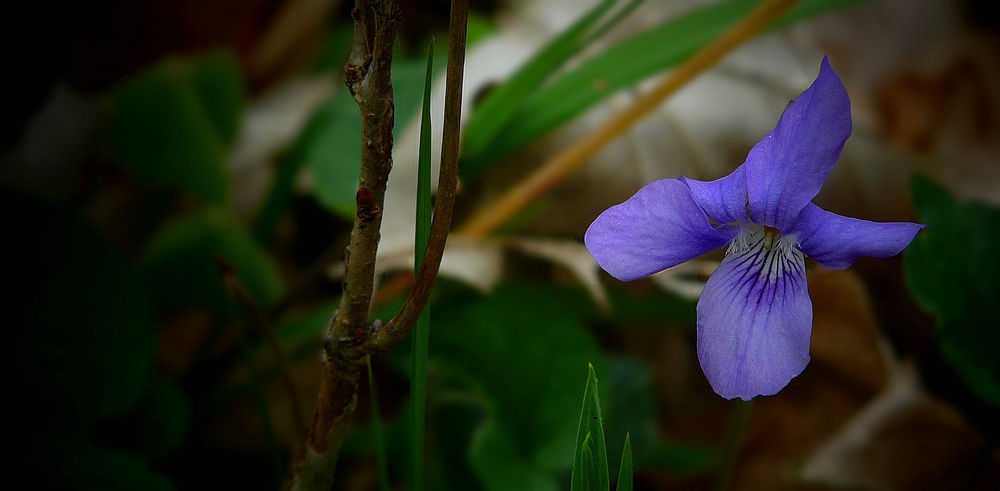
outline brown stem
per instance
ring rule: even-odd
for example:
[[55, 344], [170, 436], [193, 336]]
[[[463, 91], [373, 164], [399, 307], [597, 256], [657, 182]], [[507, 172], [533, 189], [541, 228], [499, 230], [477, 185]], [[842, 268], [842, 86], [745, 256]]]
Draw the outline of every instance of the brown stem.
[[345, 69], [345, 82], [359, 105], [362, 120], [361, 165], [356, 214], [349, 247], [345, 252], [345, 273], [341, 303], [334, 315], [324, 341], [324, 369], [312, 423], [306, 438], [305, 446], [293, 469], [289, 489], [328, 489], [332, 486], [337, 458], [344, 435], [347, 417], [354, 410], [361, 369], [365, 365], [368, 331], [367, 320], [373, 290], [375, 257], [379, 240], [385, 189], [392, 162], [394, 103], [390, 72], [399, 13], [398, 6], [390, 0], [356, 0], [352, 14], [355, 23], [354, 46]]
[[415, 277], [414, 286], [398, 314], [382, 329], [372, 333], [370, 343], [372, 352], [383, 355], [399, 342], [412, 328], [428, 300], [442, 259], [451, 224], [458, 183], [458, 163], [460, 148], [460, 120], [464, 71], [468, 8], [468, 0], [452, 0], [451, 10], [444, 113], [443, 137], [439, 183], [433, 221], [429, 237], [427, 250], [421, 266]]
[[235, 272], [234, 266], [228, 261], [220, 257], [216, 257], [215, 261], [224, 285], [233, 297], [250, 315], [252, 322], [263, 335], [275, 359], [292, 406], [293, 418], [297, 435], [303, 435], [307, 428], [304, 419], [300, 396], [293, 379], [292, 380], [290, 365], [266, 313], [258, 305]]

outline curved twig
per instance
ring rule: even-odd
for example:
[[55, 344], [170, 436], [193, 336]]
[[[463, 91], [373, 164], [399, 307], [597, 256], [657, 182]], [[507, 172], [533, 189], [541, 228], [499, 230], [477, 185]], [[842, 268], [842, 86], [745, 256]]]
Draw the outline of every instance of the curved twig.
[[432, 225], [426, 254], [414, 280], [414, 286], [397, 315], [379, 331], [372, 332], [369, 345], [374, 353], [383, 355], [399, 342], [412, 328], [427, 302], [442, 259], [451, 224], [458, 183], [458, 162], [460, 147], [460, 121], [468, 10], [468, 0], [453, 0], [451, 10], [444, 113], [443, 137], [439, 183]]

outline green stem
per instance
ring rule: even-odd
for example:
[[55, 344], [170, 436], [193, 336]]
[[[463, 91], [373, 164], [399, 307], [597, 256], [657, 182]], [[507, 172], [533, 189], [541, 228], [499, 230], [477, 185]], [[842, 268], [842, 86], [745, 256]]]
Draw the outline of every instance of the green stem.
[[385, 445], [385, 434], [381, 419], [376, 386], [371, 361], [369, 357], [367, 365], [369, 384], [370, 406], [377, 464], [379, 481], [379, 487], [380, 491], [390, 491], [390, 486], [388, 472], [388, 468]]
[[739, 452], [750, 415], [752, 405], [752, 401], [737, 400], [728, 426], [722, 451], [718, 473], [712, 487], [713, 491], [723, 491], [728, 489], [736, 464]]

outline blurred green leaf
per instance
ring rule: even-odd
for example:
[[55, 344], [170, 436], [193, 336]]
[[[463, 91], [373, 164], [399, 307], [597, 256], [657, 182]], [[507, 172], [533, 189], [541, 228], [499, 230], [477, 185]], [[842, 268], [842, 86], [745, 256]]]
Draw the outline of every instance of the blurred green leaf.
[[[434, 490], [477, 491], [484, 489], [469, 463], [470, 449], [486, 418], [484, 408], [472, 400], [450, 397], [439, 397], [433, 406], [434, 429], [436, 429], [433, 440], [437, 451], [431, 453], [431, 458], [437, 460], [429, 475], [429, 488]], [[436, 393], [440, 396], [442, 391], [450, 392], [448, 388], [435, 387]]]
[[173, 381], [162, 377], [154, 376], [150, 381], [136, 409], [139, 424], [135, 436], [138, 440], [137, 453], [149, 461], [154, 461], [162, 458], [179, 447], [186, 437], [190, 418], [190, 412], [187, 397]]
[[[706, 6], [625, 40], [588, 59], [538, 90], [533, 91], [523, 103], [518, 99], [506, 126], [493, 133], [483, 132], [483, 142], [477, 142], [476, 128], [470, 124], [463, 167], [463, 178], [472, 179], [487, 166], [534, 139], [558, 127], [618, 91], [636, 84], [676, 65], [710, 42], [760, 4], [762, 0], [727, 0]], [[861, 0], [805, 0], [774, 24], [773, 29], [825, 12], [855, 4]], [[469, 146], [468, 141], [476, 142], [477, 146]]]
[[234, 52], [228, 49], [215, 49], [202, 54], [193, 60], [192, 69], [192, 81], [202, 106], [220, 141], [224, 148], [229, 148], [234, 142], [239, 126], [245, 95], [241, 68]]
[[[338, 90], [314, 114], [282, 165], [291, 165], [293, 169], [300, 169], [303, 165], [311, 169], [314, 179], [316, 196], [324, 207], [348, 219], [354, 219], [355, 199], [360, 173], [361, 145], [361, 124], [358, 106], [348, 90]], [[424, 59], [394, 63], [392, 73], [396, 109], [394, 135], [398, 138], [405, 124], [418, 108], [421, 99], [426, 66]]]
[[944, 355], [979, 396], [993, 404], [1000, 404], [1000, 361], [995, 352], [1000, 343], [1000, 322], [994, 312], [996, 300], [1000, 297], [1000, 209], [978, 202], [957, 203], [942, 187], [920, 176], [912, 178], [912, 192], [920, 218], [928, 226], [914, 240], [904, 255], [904, 266], [911, 291], [921, 306], [937, 315], [939, 324], [937, 335]]
[[469, 457], [473, 468], [476, 472], [484, 489], [491, 491], [517, 490], [536, 491], [558, 491], [560, 487], [554, 477], [525, 458], [511, 430], [501, 426], [497, 420], [490, 420], [480, 427], [472, 444]]
[[632, 491], [633, 487], [633, 467], [631, 447], [629, 434], [626, 434], [625, 441], [622, 452], [621, 462], [618, 477], [617, 491]]
[[113, 90], [111, 97], [117, 109], [117, 115], [109, 135], [112, 146], [124, 167], [138, 176], [158, 185], [180, 187], [210, 203], [221, 204], [228, 201], [230, 184], [225, 165], [226, 151], [235, 134], [243, 97], [242, 76], [233, 55], [228, 51], [213, 51], [199, 58], [170, 57], [132, 77]]
[[635, 459], [640, 461], [656, 446], [660, 439], [659, 428], [659, 407], [653, 395], [652, 377], [647, 366], [638, 359], [624, 356], [610, 355], [608, 359], [609, 372], [605, 380], [605, 388], [613, 391], [610, 401], [602, 409], [606, 441], [611, 442], [608, 453], [609, 474], [613, 475], [619, 472], [617, 466], [622, 458], [617, 442], [630, 438], [630, 457], [634, 452]]
[[216, 267], [215, 258], [222, 258], [234, 265], [236, 273], [260, 307], [266, 307], [276, 300], [282, 289], [281, 278], [267, 253], [246, 232], [233, 216], [221, 210], [203, 210], [174, 220], [162, 227], [148, 243], [139, 261], [139, 269], [153, 304], [154, 310], [159, 314], [177, 307], [204, 307], [226, 316], [233, 312], [233, 303], [222, 282]]
[[578, 425], [574, 463], [572, 470], [571, 491], [601, 491], [610, 490], [607, 453], [604, 432], [604, 425], [601, 413], [596, 374], [591, 364], [588, 368], [588, 376]]
[[442, 369], [442, 376], [458, 377], [480, 392], [488, 410], [489, 418], [477, 434], [470, 456], [473, 467], [487, 490], [529, 489], [520, 485], [541, 489], [557, 489], [551, 471], [568, 469], [573, 461], [575, 421], [565, 416], [579, 410], [578, 386], [585, 381], [580, 368], [593, 360], [603, 374], [603, 358], [593, 337], [584, 330], [573, 309], [562, 302], [551, 289], [501, 284], [490, 296], [481, 296], [471, 291], [454, 295], [435, 304], [432, 319], [435, 331], [431, 346], [432, 361]]
[[149, 377], [153, 355], [154, 333], [149, 304], [138, 277], [108, 240], [69, 208], [59, 207], [21, 193], [0, 190], [0, 208], [5, 226], [13, 233], [4, 238], [9, 250], [4, 256], [5, 280], [16, 287], [4, 297], [13, 302], [6, 311], [14, 320], [17, 375], [28, 391], [22, 403], [43, 412], [31, 410], [27, 417], [43, 419], [34, 430], [41, 434], [58, 433], [121, 415], [137, 401]]

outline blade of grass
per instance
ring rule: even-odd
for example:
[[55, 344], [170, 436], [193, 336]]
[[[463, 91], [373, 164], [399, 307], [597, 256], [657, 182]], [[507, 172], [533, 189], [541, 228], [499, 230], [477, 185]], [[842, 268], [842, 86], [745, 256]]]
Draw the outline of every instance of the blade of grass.
[[[536, 91], [520, 105], [510, 109], [512, 116], [487, 144], [477, 153], [468, 153], [463, 172], [467, 178], [492, 163], [536, 138], [562, 125], [619, 90], [630, 87], [651, 76], [675, 66], [709, 43], [759, 5], [760, 1], [729, 0], [702, 8], [625, 40], [595, 56]], [[857, 3], [862, 0], [806, 0], [769, 25], [767, 32], [818, 14]]]
[[371, 413], [374, 442], [378, 472], [379, 484], [380, 491], [390, 491], [390, 486], [388, 474], [388, 468], [385, 444], [385, 434], [381, 419], [376, 386], [370, 356], [367, 365], [369, 384], [370, 407]]
[[602, 491], [610, 489], [605, 438], [597, 387], [597, 379], [593, 365], [588, 365], [588, 375], [577, 433], [576, 453], [574, 459], [571, 480], [571, 491], [598, 490]]
[[617, 491], [632, 491], [633, 487], [633, 466], [631, 450], [630, 437], [629, 433], [626, 433], [619, 474], [618, 478]]
[[[478, 155], [503, 127], [507, 125], [521, 104], [557, 69], [567, 60], [578, 52], [594, 39], [593, 32], [602, 32], [620, 19], [622, 15], [613, 15], [606, 22], [598, 24], [602, 18], [620, 0], [604, 0], [548, 44], [506, 81], [486, 97], [476, 110], [467, 125], [464, 151], [466, 155]], [[634, 0], [622, 10], [630, 11], [638, 1]], [[463, 166], [463, 174], [467, 170]]]
[[[430, 320], [430, 309], [428, 304], [420, 314], [414, 327], [413, 360], [411, 387], [411, 429], [410, 440], [412, 464], [410, 487], [411, 491], [423, 491], [425, 487], [425, 463], [424, 452], [425, 442], [426, 392]], [[431, 223], [431, 212], [432, 208], [430, 192], [431, 170], [431, 131], [430, 108], [431, 81], [433, 74], [433, 57], [434, 41], [432, 37], [428, 55], [421, 119], [416, 211], [415, 256], [415, 271], [421, 267], [428, 245]]]

